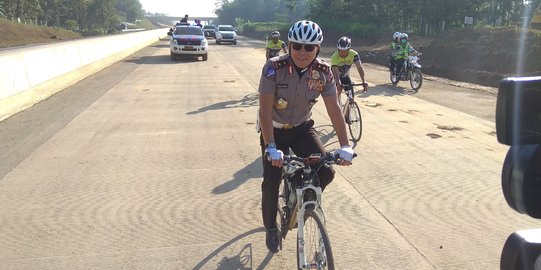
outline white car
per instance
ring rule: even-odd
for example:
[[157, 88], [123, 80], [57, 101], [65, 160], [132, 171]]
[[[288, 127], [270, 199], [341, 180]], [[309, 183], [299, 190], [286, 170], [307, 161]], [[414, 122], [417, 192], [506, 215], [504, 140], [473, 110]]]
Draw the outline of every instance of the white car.
[[184, 55], [190, 55], [198, 57], [202, 55], [202, 60], [205, 61], [208, 59], [208, 42], [200, 26], [182, 25], [177, 25], [174, 30], [174, 31], [167, 33], [171, 35], [170, 48], [171, 60], [176, 60], [177, 56]]
[[237, 44], [237, 35], [235, 30], [233, 26], [231, 25], [218, 25], [218, 26], [215, 31], [215, 36], [216, 44], [220, 44], [224, 42], [228, 42], [235, 45]]

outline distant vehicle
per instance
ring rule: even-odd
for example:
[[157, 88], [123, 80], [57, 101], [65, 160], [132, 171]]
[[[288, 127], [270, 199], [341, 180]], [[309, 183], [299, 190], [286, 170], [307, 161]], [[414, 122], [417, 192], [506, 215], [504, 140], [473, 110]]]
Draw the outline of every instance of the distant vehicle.
[[220, 44], [224, 42], [227, 42], [236, 45], [237, 43], [237, 36], [235, 28], [231, 25], [218, 25], [217, 30], [216, 28], [215, 34], [216, 44]]
[[206, 37], [215, 37], [215, 33], [216, 27], [215, 25], [204, 25], [203, 27], [203, 31]]
[[[410, 80], [410, 85], [414, 91], [418, 91], [421, 87], [423, 82], [423, 76], [421, 70], [421, 66], [418, 62], [421, 58], [417, 57], [423, 54], [419, 52], [415, 52], [408, 56], [403, 65], [400, 71], [396, 71], [396, 74], [390, 71], [390, 79], [393, 85], [397, 85], [399, 81], [405, 81]], [[420, 51], [422, 51], [422, 47], [420, 47]]]
[[171, 60], [176, 60], [177, 56], [184, 55], [190, 55], [198, 57], [201, 56], [203, 61], [207, 61], [208, 57], [208, 42], [202, 30], [199, 26], [184, 25], [180, 25], [175, 27], [174, 31], [168, 33], [168, 35], [171, 35], [170, 50]]
[[129, 29], [128, 28], [128, 24], [126, 23], [119, 23], [119, 24], [115, 26], [116, 30], [120, 31], [125, 30]]

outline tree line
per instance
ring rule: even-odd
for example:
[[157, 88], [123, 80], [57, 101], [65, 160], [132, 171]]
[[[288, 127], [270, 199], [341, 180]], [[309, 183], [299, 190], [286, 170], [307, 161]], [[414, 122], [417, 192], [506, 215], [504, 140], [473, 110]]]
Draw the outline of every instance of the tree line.
[[[521, 25], [523, 21], [531, 19], [533, 12], [541, 0], [394, 0], [235, 0], [231, 1], [221, 0], [221, 4], [216, 13], [221, 21], [231, 23], [242, 21], [292, 21], [305, 18], [311, 19], [328, 28], [344, 32], [353, 32], [363, 35], [374, 35], [378, 33], [400, 31], [415, 32], [427, 34], [436, 34], [450, 27], [463, 27], [466, 22], [471, 22], [475, 25], [500, 26], [510, 26]], [[465, 21], [466, 17], [470, 18]]]
[[0, 0], [0, 15], [9, 19], [54, 27], [60, 27], [84, 33], [95, 33], [97, 34], [111, 32], [121, 21], [134, 22], [138, 18], [142, 18], [143, 12], [142, 7], [139, 0]]

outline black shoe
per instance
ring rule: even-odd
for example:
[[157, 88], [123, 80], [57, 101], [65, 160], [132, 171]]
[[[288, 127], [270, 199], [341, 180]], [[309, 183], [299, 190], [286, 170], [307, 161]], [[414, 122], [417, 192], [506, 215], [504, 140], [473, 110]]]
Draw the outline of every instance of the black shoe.
[[266, 245], [270, 252], [275, 253], [277, 253], [279, 250], [279, 243], [278, 232], [276, 228], [272, 228], [274, 229], [267, 229], [266, 234]]

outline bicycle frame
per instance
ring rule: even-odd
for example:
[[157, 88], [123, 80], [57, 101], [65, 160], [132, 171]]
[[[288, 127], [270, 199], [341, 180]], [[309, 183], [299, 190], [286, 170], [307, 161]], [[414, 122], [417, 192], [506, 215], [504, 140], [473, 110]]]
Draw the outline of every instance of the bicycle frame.
[[[314, 212], [321, 208], [322, 189], [318, 184], [314, 185], [314, 178], [317, 177], [316, 172], [309, 165], [305, 165], [303, 169], [304, 178], [310, 179], [304, 183], [299, 187], [293, 187], [290, 182], [289, 185], [290, 191], [295, 190], [296, 201], [294, 207], [292, 208], [292, 212], [287, 224], [289, 230], [294, 228], [297, 223], [299, 228], [305, 223], [303, 219], [306, 207], [309, 205], [314, 205]], [[316, 195], [316, 200], [303, 202], [303, 196], [307, 190], [313, 190]], [[318, 212], [319, 213], [323, 221], [325, 220], [322, 211]]]
[[[342, 113], [346, 118], [349, 114], [349, 106], [351, 102], [354, 102], [354, 94], [355, 90], [354, 86], [362, 86], [362, 84], [348, 84], [344, 85], [344, 91], [347, 97], [347, 98], [345, 102], [342, 106]], [[350, 89], [345, 89], [347, 87]]]
[[343, 115], [346, 116], [347, 112], [348, 114], [349, 106], [350, 102], [354, 101], [354, 89], [352, 85], [351, 89], [345, 90], [344, 88], [345, 93], [347, 97], [347, 99], [343, 105], [342, 110]]

